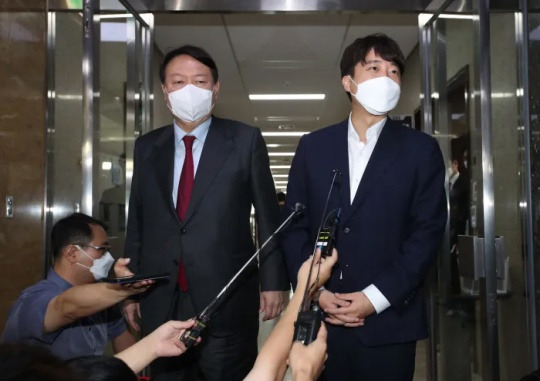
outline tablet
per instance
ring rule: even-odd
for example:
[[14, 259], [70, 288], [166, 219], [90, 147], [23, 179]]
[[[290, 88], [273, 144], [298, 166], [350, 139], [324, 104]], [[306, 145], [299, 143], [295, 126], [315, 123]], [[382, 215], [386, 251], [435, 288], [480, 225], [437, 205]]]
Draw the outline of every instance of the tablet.
[[138, 282], [146, 280], [168, 280], [170, 277], [170, 273], [166, 273], [152, 274], [146, 274], [136, 275], [127, 277], [109, 278], [105, 278], [101, 280], [106, 283], [119, 284], [129, 284]]

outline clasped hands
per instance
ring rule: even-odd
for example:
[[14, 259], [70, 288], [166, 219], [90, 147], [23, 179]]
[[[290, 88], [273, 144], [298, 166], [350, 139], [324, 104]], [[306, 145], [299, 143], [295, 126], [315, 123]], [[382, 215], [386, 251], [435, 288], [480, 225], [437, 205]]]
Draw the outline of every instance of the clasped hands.
[[[360, 291], [351, 293], [333, 293], [327, 290], [323, 290], [319, 297], [319, 305], [328, 316], [325, 320], [330, 324], [351, 327], [356, 327], [364, 325], [364, 319], [375, 312], [374, 307], [364, 293]], [[319, 276], [319, 281], [313, 289], [317, 289], [328, 280], [332, 268], [337, 261], [337, 250], [333, 249], [332, 255], [326, 258], [321, 258], [320, 254], [320, 250], [316, 250], [314, 263], [321, 263], [322, 267]], [[299, 271], [298, 276], [298, 284], [304, 284], [311, 265], [309, 259], [303, 265]]]
[[364, 319], [376, 311], [369, 300], [363, 292], [343, 293], [344, 294], [335, 293], [325, 290], [321, 293], [319, 300], [319, 304], [328, 316], [325, 320], [329, 323], [335, 325], [341, 325], [347, 327], [356, 327], [364, 325]]
[[364, 293], [360, 291], [351, 293], [333, 293], [327, 290], [323, 290], [320, 295], [319, 300], [319, 304], [320, 306], [328, 316], [325, 320], [329, 323], [335, 325], [339, 325], [347, 327], [358, 327], [364, 325], [364, 319], [368, 316], [375, 312], [374, 307]]

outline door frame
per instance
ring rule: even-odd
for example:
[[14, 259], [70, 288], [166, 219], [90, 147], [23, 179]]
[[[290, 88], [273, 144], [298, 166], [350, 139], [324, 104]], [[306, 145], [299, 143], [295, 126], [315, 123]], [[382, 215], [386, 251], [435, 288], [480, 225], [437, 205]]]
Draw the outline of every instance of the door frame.
[[[490, 0], [475, 0], [472, 19], [475, 36], [474, 41], [474, 68], [476, 73], [472, 91], [479, 99], [472, 111], [481, 139], [477, 149], [481, 150], [481, 157], [477, 164], [481, 173], [477, 220], [479, 228], [478, 235], [483, 238], [484, 244], [483, 258], [484, 262], [483, 276], [480, 281], [480, 322], [483, 359], [482, 376], [484, 380], [499, 380], [499, 351], [497, 281], [495, 246], [495, 236], [492, 115], [491, 94], [491, 61], [484, 57], [490, 57]], [[442, 28], [437, 25], [442, 13], [446, 11], [454, 1], [447, 0], [435, 13], [419, 15], [420, 52], [422, 64], [422, 101], [424, 132], [433, 135], [434, 127], [433, 102], [441, 102], [442, 90], [432, 83], [432, 78], [441, 85], [446, 87], [446, 63], [438, 59], [433, 69], [431, 59], [434, 52], [444, 61], [446, 40], [444, 22]], [[520, 0], [522, 12], [515, 12], [516, 20], [516, 46], [518, 53], [518, 85], [524, 91], [519, 98], [519, 111], [524, 131], [524, 198], [527, 205], [532, 205], [531, 184], [530, 142], [527, 51], [527, 0]], [[534, 280], [534, 270], [532, 210], [528, 208], [521, 208], [523, 222], [526, 260], [527, 295], [529, 330], [529, 349], [531, 354], [533, 370], [538, 368], [538, 350], [537, 346]], [[428, 380], [437, 380], [437, 349], [433, 334], [429, 338], [428, 371]], [[433, 305], [437, 300], [436, 276], [428, 288], [429, 310], [431, 314], [437, 314], [437, 306]], [[430, 332], [436, 332], [438, 327], [438, 319], [436, 315], [429, 320]], [[443, 245], [441, 249], [443, 258], [450, 258], [449, 244]], [[447, 226], [444, 242], [449, 243], [449, 230]]]

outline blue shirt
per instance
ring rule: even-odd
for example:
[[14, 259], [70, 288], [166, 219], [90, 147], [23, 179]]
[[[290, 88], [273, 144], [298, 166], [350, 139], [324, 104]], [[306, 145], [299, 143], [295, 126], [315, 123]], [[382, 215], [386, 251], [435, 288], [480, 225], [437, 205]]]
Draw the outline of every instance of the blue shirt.
[[117, 337], [126, 331], [126, 325], [123, 319], [118, 306], [113, 307], [90, 316], [78, 320], [51, 333], [43, 333], [43, 324], [46, 311], [49, 303], [53, 298], [72, 287], [70, 283], [61, 277], [51, 268], [47, 275], [46, 279], [24, 290], [10, 310], [5, 328], [0, 342], [20, 342], [32, 344], [41, 344], [47, 346], [55, 354], [64, 359], [69, 359], [84, 356], [103, 354], [108, 340]]
[[[185, 146], [183, 142], [183, 137], [188, 134], [183, 130], [174, 122], [175, 145], [174, 172], [172, 195], [174, 204], [175, 206], [177, 202], [177, 195], [180, 177], [185, 158]], [[213, 117], [210, 118], [198, 126], [189, 134], [195, 137], [195, 140], [192, 147], [192, 151], [194, 164], [194, 174], [196, 175], [197, 170], [205, 140]]]

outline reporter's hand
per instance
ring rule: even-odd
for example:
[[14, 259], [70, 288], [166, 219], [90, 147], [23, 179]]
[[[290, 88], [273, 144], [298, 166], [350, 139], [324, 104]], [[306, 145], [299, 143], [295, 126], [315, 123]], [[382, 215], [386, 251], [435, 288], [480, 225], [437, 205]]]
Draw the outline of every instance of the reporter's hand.
[[131, 328], [136, 332], [140, 332], [140, 327], [137, 321], [141, 319], [140, 306], [139, 302], [134, 301], [136, 300], [126, 299], [123, 304], [123, 310], [125, 318]]
[[293, 377], [293, 380], [316, 380], [320, 375], [324, 367], [324, 363], [327, 357], [326, 349], [327, 331], [324, 323], [322, 323], [315, 341], [306, 346], [305, 346], [300, 342], [293, 343], [288, 359], [288, 363], [291, 369]]
[[328, 316], [325, 320], [329, 323], [335, 325], [342, 325], [352, 327], [362, 326], [365, 320], [356, 316], [347, 314], [349, 311], [345, 309], [351, 306], [351, 302], [342, 298], [338, 298], [334, 293], [324, 290], [319, 297], [319, 304]]
[[[145, 280], [134, 283], [119, 285], [112, 285], [113, 288], [119, 291], [125, 292], [127, 296], [134, 295], [144, 292], [156, 281], [153, 280]], [[130, 258], [119, 258], [114, 265], [114, 271], [117, 277], [129, 277], [135, 275], [128, 269], [127, 265], [130, 263]]]
[[[155, 330], [149, 335], [147, 337], [152, 350], [156, 357], [169, 357], [178, 356], [185, 352], [186, 350], [185, 344], [179, 340], [180, 337], [186, 329], [191, 328], [194, 324], [194, 320], [192, 319], [188, 321], [169, 321], [163, 324]], [[196, 343], [198, 343], [202, 340], [199, 336]]]
[[[319, 278], [316, 284], [310, 290], [312, 293], [318, 290], [323, 285], [324, 285], [329, 278], [333, 267], [337, 263], [338, 255], [337, 250], [333, 248], [332, 255], [322, 259], [320, 249], [315, 250], [315, 257], [313, 261], [313, 267], [311, 283], [315, 281], [315, 277], [317, 274], [317, 266], [320, 261], [320, 269]], [[297, 283], [301, 288], [306, 284], [308, 275], [312, 264], [312, 255], [302, 264], [297, 276]]]
[[114, 265], [114, 270], [116, 277], [127, 277], [135, 275], [129, 270], [130, 269], [126, 266], [130, 263], [131, 258], [124, 258], [122, 257], [117, 260]]

